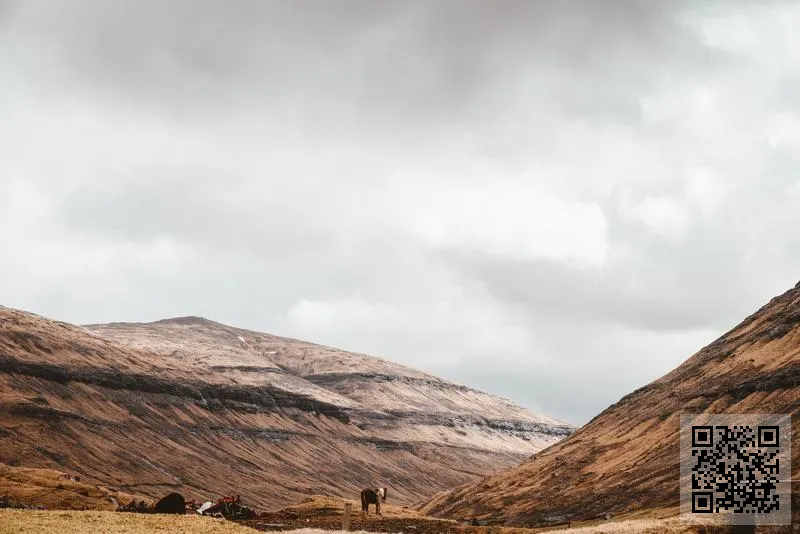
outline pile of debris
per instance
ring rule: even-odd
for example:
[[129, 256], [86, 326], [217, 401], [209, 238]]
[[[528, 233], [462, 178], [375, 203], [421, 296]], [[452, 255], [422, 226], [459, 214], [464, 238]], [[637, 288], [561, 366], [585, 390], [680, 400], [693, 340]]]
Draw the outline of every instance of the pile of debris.
[[127, 505], [118, 507], [116, 511], [121, 512], [150, 513], [183, 514], [187, 512], [185, 499], [181, 494], [174, 492], [164, 497], [151, 506], [142, 501], [137, 502], [134, 500]]
[[9, 495], [4, 495], [0, 497], [0, 509], [15, 509], [38, 510], [46, 510], [47, 508], [43, 506], [25, 504], [19, 501], [14, 501]]
[[207, 516], [216, 517], [232, 520], [245, 520], [254, 518], [256, 514], [253, 510], [241, 504], [241, 499], [238, 494], [235, 498], [227, 496], [221, 499], [215, 504], [210, 501], [206, 502], [197, 509], [197, 513]]
[[117, 512], [150, 513], [160, 513], [183, 514], [195, 512], [202, 515], [233, 520], [244, 520], [254, 518], [257, 514], [251, 509], [242, 505], [240, 496], [226, 496], [220, 499], [215, 503], [208, 501], [198, 507], [194, 501], [187, 502], [180, 493], [170, 493], [154, 504], [149, 505], [143, 501], [133, 501], [127, 505], [118, 507]]

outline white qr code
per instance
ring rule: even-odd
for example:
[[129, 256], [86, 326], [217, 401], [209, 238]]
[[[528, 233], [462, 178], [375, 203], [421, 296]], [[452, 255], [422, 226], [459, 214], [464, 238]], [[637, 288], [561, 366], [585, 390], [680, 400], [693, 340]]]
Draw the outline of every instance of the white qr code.
[[700, 414], [683, 416], [681, 422], [681, 514], [727, 514], [734, 524], [750, 523], [779, 525], [791, 523], [791, 454], [790, 449], [791, 417], [783, 414]]

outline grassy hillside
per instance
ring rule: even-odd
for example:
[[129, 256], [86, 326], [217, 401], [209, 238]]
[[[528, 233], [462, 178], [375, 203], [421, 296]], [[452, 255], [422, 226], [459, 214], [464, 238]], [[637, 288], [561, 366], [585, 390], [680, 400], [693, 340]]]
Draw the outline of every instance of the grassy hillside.
[[409, 504], [515, 464], [571, 433], [572, 427], [528, 411], [507, 401], [382, 359], [227, 326], [197, 318], [183, 318], [144, 324], [96, 325], [88, 329], [0, 306], [0, 463], [58, 470], [80, 475], [81, 482], [159, 498], [173, 490], [199, 502], [237, 493], [250, 507], [275, 511], [314, 493], [356, 498], [363, 487], [389, 486], [393, 502]]
[[31, 505], [43, 506], [50, 509], [85, 510], [116, 510], [118, 503], [126, 504], [133, 500], [150, 500], [142, 496], [120, 491], [102, 486], [83, 483], [66, 477], [67, 473], [50, 469], [27, 468], [10, 466], [0, 463], [0, 496], [9, 496], [13, 501]]
[[[754, 414], [759, 413], [792, 414], [794, 436], [800, 434], [800, 289], [799, 285], [773, 299], [733, 329], [698, 352], [668, 374], [622, 398], [569, 437], [511, 469], [493, 474], [479, 481], [441, 493], [419, 508], [426, 514], [460, 520], [475, 518], [504, 526], [538, 527], [566, 521], [589, 520], [657, 509], [673, 508], [677, 512], [680, 500], [679, 486], [680, 418], [682, 414], [705, 413]], [[792, 472], [781, 472], [782, 476], [800, 480], [800, 446], [792, 448]], [[793, 489], [795, 503], [800, 496], [798, 484]], [[800, 507], [793, 503], [795, 514]]]

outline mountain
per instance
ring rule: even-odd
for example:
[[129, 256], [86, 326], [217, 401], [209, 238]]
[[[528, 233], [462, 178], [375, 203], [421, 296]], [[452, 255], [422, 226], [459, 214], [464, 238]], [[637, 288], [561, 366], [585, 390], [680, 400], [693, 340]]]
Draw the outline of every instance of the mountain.
[[274, 510], [311, 494], [354, 497], [364, 487], [388, 485], [390, 499], [395, 504], [411, 503], [518, 462], [575, 430], [563, 422], [530, 412], [506, 400], [378, 358], [228, 326], [194, 316], [146, 323], [76, 326], [0, 306], [0, 462], [27, 467], [49, 468], [80, 475], [82, 480], [118, 491], [156, 496], [178, 489], [190, 498], [207, 499], [223, 494], [239, 494], [252, 506]]
[[[800, 289], [799, 285], [775, 298], [732, 330], [698, 352], [670, 373], [622, 398], [568, 438], [542, 451], [518, 466], [438, 495], [419, 508], [429, 514], [452, 518], [480, 518], [487, 522], [515, 526], [534, 526], [566, 520], [575, 521], [639, 511], [665, 509], [676, 514], [679, 503], [679, 426], [681, 413], [793, 413], [793, 435], [798, 436], [800, 419]], [[792, 446], [793, 481], [800, 475], [800, 447]]]

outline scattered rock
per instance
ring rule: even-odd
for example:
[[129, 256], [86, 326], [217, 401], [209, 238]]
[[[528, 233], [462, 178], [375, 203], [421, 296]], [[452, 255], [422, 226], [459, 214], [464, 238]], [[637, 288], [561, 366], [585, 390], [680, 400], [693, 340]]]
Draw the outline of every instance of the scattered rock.
[[26, 504], [19, 501], [15, 501], [8, 496], [9, 495], [5, 495], [0, 498], [0, 509], [5, 509], [3, 508], [12, 509], [41, 510], [48, 509], [44, 506], [30, 505]]
[[184, 497], [179, 493], [173, 492], [159, 500], [155, 505], [153, 509], [153, 513], [174, 514], [186, 514], [186, 502]]

